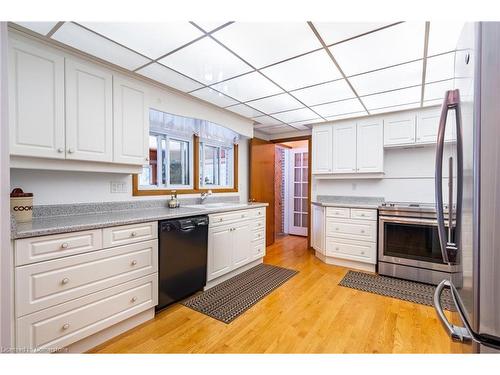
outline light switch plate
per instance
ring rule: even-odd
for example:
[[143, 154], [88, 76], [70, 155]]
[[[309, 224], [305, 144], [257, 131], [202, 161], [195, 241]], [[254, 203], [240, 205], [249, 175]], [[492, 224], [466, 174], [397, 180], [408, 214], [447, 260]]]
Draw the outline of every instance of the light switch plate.
[[110, 189], [111, 193], [126, 193], [127, 191], [127, 183], [125, 182], [115, 181], [111, 181], [110, 184]]

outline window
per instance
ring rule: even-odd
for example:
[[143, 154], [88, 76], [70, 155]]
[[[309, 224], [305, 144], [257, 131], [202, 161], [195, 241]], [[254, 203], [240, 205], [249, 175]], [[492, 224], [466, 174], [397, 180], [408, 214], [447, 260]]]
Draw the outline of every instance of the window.
[[233, 148], [222, 146], [215, 146], [201, 141], [200, 146], [200, 187], [233, 187]]

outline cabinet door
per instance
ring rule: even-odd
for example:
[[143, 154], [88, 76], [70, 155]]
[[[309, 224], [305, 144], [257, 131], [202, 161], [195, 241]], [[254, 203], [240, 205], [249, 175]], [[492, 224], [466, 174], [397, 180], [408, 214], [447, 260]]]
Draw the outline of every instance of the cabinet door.
[[[417, 112], [416, 135], [416, 143], [422, 144], [429, 143], [435, 143], [437, 140], [437, 136], [441, 112], [441, 108], [432, 108]], [[445, 135], [445, 141], [452, 141], [456, 140], [455, 115], [451, 110], [448, 114]]]
[[412, 111], [411, 113], [406, 113], [387, 116], [384, 120], [384, 146], [395, 146], [415, 143], [415, 115]]
[[312, 224], [311, 222], [312, 230], [312, 235], [311, 244], [314, 249], [323, 255], [325, 253], [323, 244], [324, 242], [324, 208], [316, 205], [312, 205]]
[[374, 119], [372, 120], [366, 120], [357, 123], [357, 173], [370, 173], [383, 172], [384, 149], [383, 148], [383, 119]]
[[233, 235], [232, 226], [224, 226], [222, 227], [210, 228], [208, 238], [208, 248], [207, 271], [207, 280], [212, 280], [232, 270]]
[[9, 105], [10, 139], [10, 153], [14, 155], [64, 159], [65, 155], [64, 95], [64, 57], [51, 52], [48, 48], [41, 49], [11, 38], [9, 54]]
[[113, 82], [114, 118], [114, 162], [130, 164], [137, 164], [142, 165], [148, 162], [148, 139], [149, 133], [148, 99], [147, 90], [140, 83], [125, 79], [119, 76], [114, 76]]
[[67, 58], [66, 64], [66, 159], [112, 162], [113, 158], [112, 150], [113, 144], [112, 138], [113, 134], [112, 111], [112, 75], [109, 71], [90, 66]]
[[233, 267], [234, 269], [244, 265], [252, 260], [252, 251], [251, 224], [247, 222], [233, 226]]
[[320, 126], [314, 128], [312, 132], [312, 174], [326, 174], [332, 172], [332, 126]]
[[355, 121], [350, 123], [334, 125], [333, 128], [333, 173], [356, 173], [356, 125]]

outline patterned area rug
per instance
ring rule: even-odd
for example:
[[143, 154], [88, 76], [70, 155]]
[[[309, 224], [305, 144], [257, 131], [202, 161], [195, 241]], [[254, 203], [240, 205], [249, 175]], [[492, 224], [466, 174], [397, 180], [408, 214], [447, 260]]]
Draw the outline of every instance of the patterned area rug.
[[204, 292], [184, 300], [181, 304], [225, 323], [229, 323], [289, 279], [298, 273], [297, 271], [267, 264], [260, 264], [238, 275], [227, 280]]
[[[404, 280], [385, 276], [369, 274], [361, 272], [349, 271], [340, 282], [338, 285], [368, 292], [395, 298], [424, 305], [433, 306], [433, 297], [436, 286], [417, 282]], [[452, 311], [456, 311], [449, 288], [446, 288], [441, 295], [441, 305], [447, 310]]]

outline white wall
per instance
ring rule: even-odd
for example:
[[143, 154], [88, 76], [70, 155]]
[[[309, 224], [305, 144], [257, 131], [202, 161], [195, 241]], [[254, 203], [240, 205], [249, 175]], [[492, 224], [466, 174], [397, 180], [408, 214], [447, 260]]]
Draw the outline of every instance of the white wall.
[[[434, 198], [435, 145], [415, 148], [404, 148], [384, 149], [384, 179], [348, 179], [344, 180], [322, 179], [314, 179], [312, 189], [313, 199], [318, 195], [372, 196], [383, 197], [389, 201], [403, 201], [426, 202], [433, 203]], [[444, 189], [444, 199], [446, 199], [446, 189]], [[450, 152], [451, 148], [447, 146], [446, 151]], [[444, 176], [448, 175], [444, 169]]]

